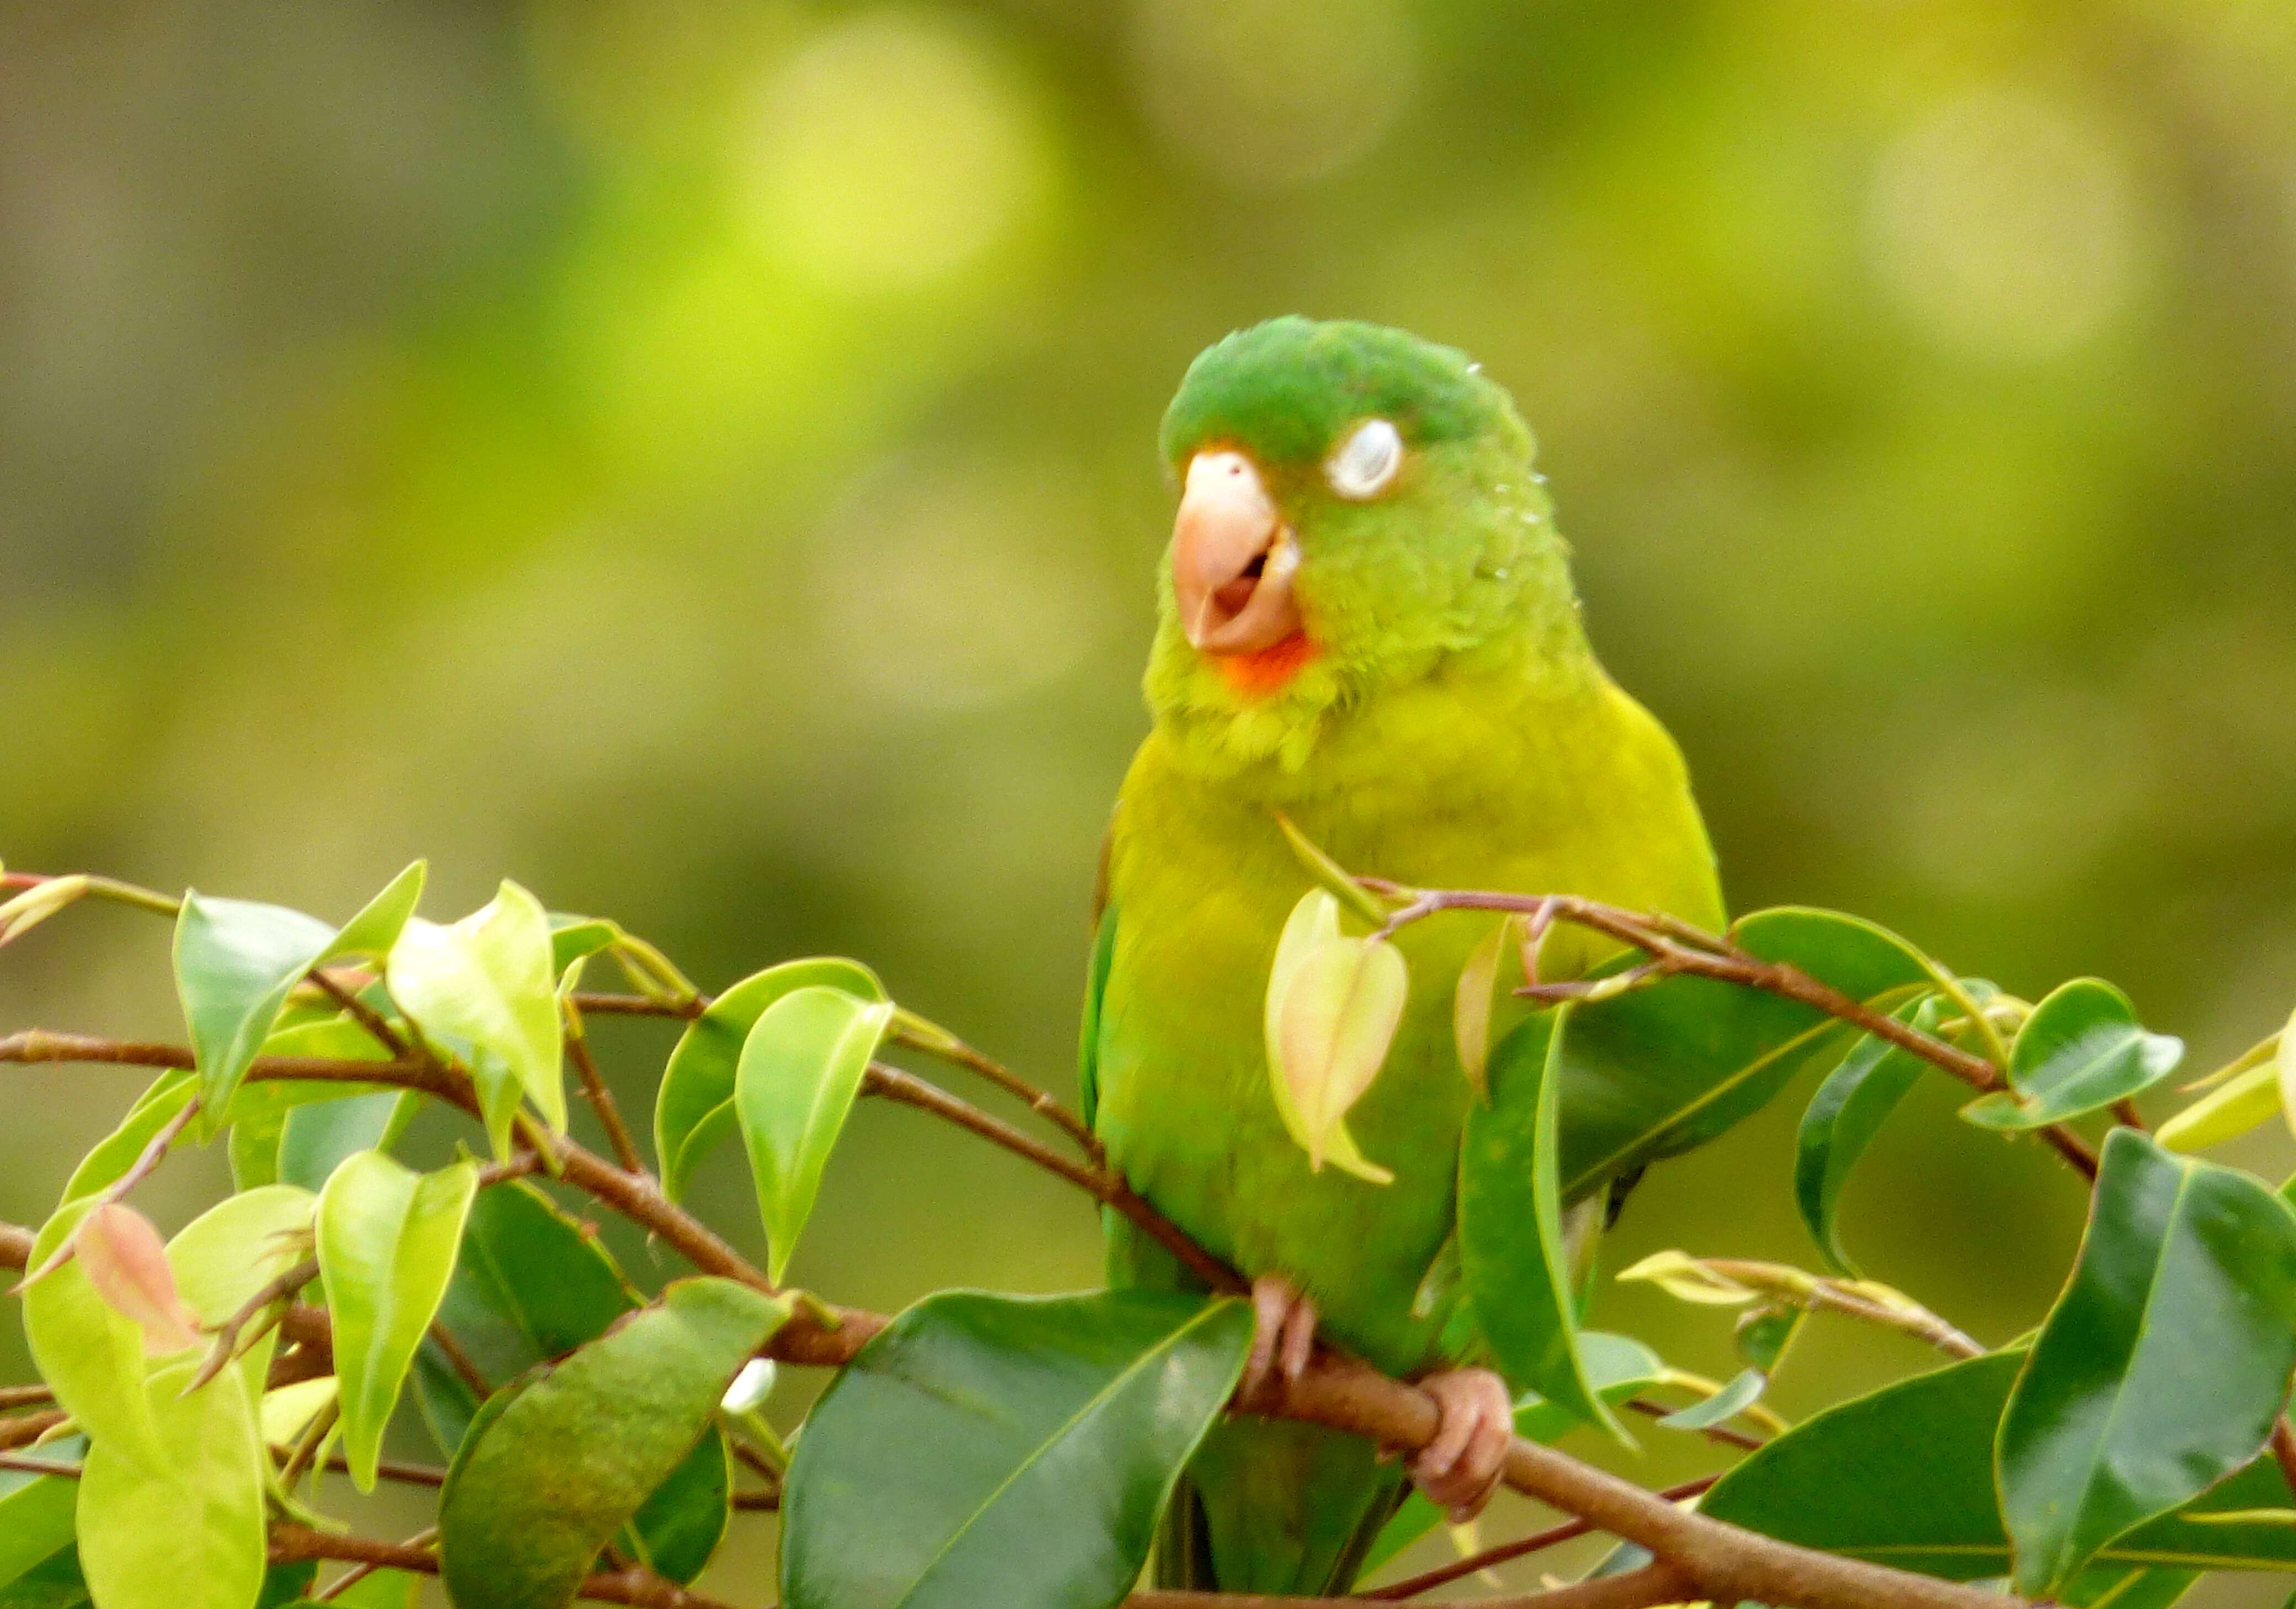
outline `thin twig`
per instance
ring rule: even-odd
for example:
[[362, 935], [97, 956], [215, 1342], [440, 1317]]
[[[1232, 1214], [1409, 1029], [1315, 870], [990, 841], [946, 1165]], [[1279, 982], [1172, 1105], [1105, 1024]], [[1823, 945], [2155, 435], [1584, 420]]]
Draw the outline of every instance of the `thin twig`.
[[0, 1412], [52, 1403], [54, 1400], [53, 1391], [45, 1384], [0, 1388]]
[[[1527, 1537], [1491, 1547], [1386, 1587], [1356, 1595], [1359, 1598], [1376, 1601], [1404, 1601], [1464, 1577], [1592, 1533], [1597, 1528], [1585, 1519], [1574, 1519]], [[1702, 1494], [1721, 1478], [1713, 1474], [1664, 1490], [1655, 1495], [1673, 1503]]]
[[493, 1393], [492, 1386], [456, 1339], [442, 1322], [434, 1319], [428, 1328], [427, 1337], [438, 1349], [459, 1380], [479, 1403], [486, 1401]]
[[69, 1418], [65, 1413], [58, 1409], [20, 1415], [0, 1421], [0, 1451], [32, 1444]]
[[606, 1133], [611, 1148], [625, 1170], [636, 1175], [647, 1172], [644, 1162], [591, 1054], [578, 1008], [568, 1002], [569, 1030], [563, 1039], [570, 1059], [573, 1062], [584, 1089]]
[[906, 1012], [896, 1012], [890, 1036], [893, 1042], [965, 1069], [997, 1086], [1062, 1129], [1098, 1167], [1105, 1164], [1102, 1143], [1080, 1116], [1049, 1094], [941, 1027]]
[[2280, 1468], [2284, 1482], [2292, 1492], [2296, 1492], [2296, 1426], [2292, 1426], [2288, 1414], [2284, 1410], [2276, 1418], [2269, 1441], [2270, 1449]]
[[315, 968], [308, 974], [309, 979], [329, 996], [395, 1058], [407, 1056], [409, 1048], [406, 1039], [377, 1013], [325, 970]]
[[710, 997], [698, 995], [686, 1001], [668, 1001], [640, 995], [573, 990], [568, 997], [570, 1002], [585, 1014], [653, 1016], [690, 1020], [702, 1015], [710, 1004]]
[[1783, 1265], [1739, 1259], [1703, 1258], [1695, 1260], [1705, 1269], [1769, 1298], [1807, 1309], [1830, 1311], [1909, 1334], [1956, 1358], [1965, 1359], [1982, 1356], [1987, 1349], [1947, 1319], [1898, 1293], [1896, 1301], [1884, 1301], [1858, 1291], [1850, 1282], [1811, 1275]]
[[280, 1321], [288, 1301], [318, 1277], [320, 1270], [316, 1257], [305, 1259], [265, 1285], [238, 1309], [217, 1326], [210, 1351], [185, 1391], [194, 1391], [206, 1384], [223, 1370], [240, 1350], [243, 1330], [275, 1304], [282, 1304], [282, 1311], [270, 1315], [263, 1325], [245, 1339], [250, 1347]]
[[307, 1427], [291, 1451], [280, 1474], [280, 1488], [290, 1492], [309, 1468], [340, 1419], [340, 1399], [329, 1400]]
[[[82, 1219], [106, 1206], [119, 1203], [155, 1170], [201, 1108], [200, 1097], [196, 1094], [154, 1135], [127, 1170], [99, 1194]], [[71, 1260], [76, 1251], [76, 1236], [67, 1236], [38, 1268], [28, 1273], [16, 1288], [19, 1292], [41, 1280]]]
[[83, 1472], [81, 1465], [52, 1462], [10, 1453], [0, 1453], [0, 1470], [30, 1473], [75, 1480], [81, 1478]]
[[1213, 1291], [1236, 1294], [1249, 1288], [1238, 1275], [1211, 1256], [1129, 1187], [1118, 1173], [1074, 1162], [1008, 1124], [914, 1075], [880, 1063], [871, 1063], [865, 1091], [929, 1111], [1024, 1158], [1074, 1185], [1124, 1215], [1172, 1252]]

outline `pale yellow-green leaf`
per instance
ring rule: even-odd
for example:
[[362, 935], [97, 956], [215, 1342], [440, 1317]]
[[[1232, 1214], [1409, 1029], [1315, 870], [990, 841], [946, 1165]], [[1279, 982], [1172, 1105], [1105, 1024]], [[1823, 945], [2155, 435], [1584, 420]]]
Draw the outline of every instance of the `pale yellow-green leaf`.
[[264, 1441], [272, 1447], [289, 1447], [339, 1395], [340, 1382], [330, 1375], [277, 1388], [263, 1396], [259, 1408], [259, 1422]]
[[1488, 1101], [1488, 1068], [1496, 982], [1508, 946], [1518, 938], [1518, 922], [1511, 916], [1499, 922], [1472, 950], [1460, 973], [1455, 991], [1454, 1010], [1455, 1045], [1461, 1068], [1478, 1096]]
[[104, 1609], [251, 1609], [260, 1593], [266, 1564], [262, 1456], [255, 1415], [242, 1373], [227, 1369], [198, 1391], [184, 1393], [199, 1364], [194, 1355], [154, 1370], [148, 1383], [148, 1404], [161, 1455], [153, 1466], [125, 1457], [101, 1440], [91, 1440], [79, 1487], [77, 1525], [79, 1558], [94, 1600]]
[[1407, 973], [1400, 953], [1387, 941], [1342, 937], [1324, 941], [1300, 960], [1286, 984], [1279, 1027], [1280, 1068], [1305, 1133], [1311, 1169], [1320, 1170], [1348, 1112], [1377, 1077], [1398, 1026], [1408, 993]]
[[453, 924], [442, 925], [410, 916], [391, 949], [385, 973], [392, 997], [426, 1034], [467, 1046], [496, 1154], [505, 1154], [518, 1095], [522, 1091], [554, 1130], [563, 1133], [568, 1118], [562, 1073], [562, 1044], [548, 916], [531, 893], [505, 880], [493, 901]]
[[[189, 1224], [168, 1243], [168, 1256], [184, 1301], [210, 1327], [222, 1324], [265, 1287], [311, 1252], [310, 1229], [316, 1200], [310, 1192], [289, 1185], [271, 1185], [248, 1190], [226, 1199]], [[275, 1331], [266, 1331], [249, 1346], [239, 1364], [252, 1392], [259, 1393], [275, 1346]]]
[[1711, 1271], [1698, 1260], [1677, 1250], [1657, 1252], [1616, 1275], [1620, 1282], [1652, 1282], [1680, 1301], [1706, 1305], [1740, 1305], [1755, 1299], [1756, 1292]]
[[[2292, 1130], [2296, 1130], [2296, 1032], [2284, 1026], [2272, 1065], [2276, 1068], [2282, 1110]], [[2296, 1015], [2292, 1015], [2291, 1025], [2296, 1025]]]
[[2264, 1124], [2283, 1109], [2283, 1072], [2276, 1059], [2239, 1074], [2163, 1122], [2156, 1137], [2162, 1147], [2179, 1153], [2195, 1152], [2229, 1140]]
[[1292, 977], [1308, 953], [1340, 936], [1338, 902], [1330, 892], [1316, 888], [1304, 894], [1295, 905], [1281, 933], [1271, 966], [1263, 1010], [1264, 1047], [1272, 1095], [1280, 1117], [1295, 1142], [1306, 1149], [1308, 1137], [1283, 1072], [1281, 1028], [1285, 995]]
[[[61, 1265], [22, 1292], [24, 1329], [39, 1374], [63, 1408], [93, 1441], [107, 1445], [116, 1456], [156, 1471], [165, 1460], [148, 1405], [144, 1334], [133, 1321], [103, 1301], [77, 1257]], [[38, 1267], [72, 1235], [97, 1202], [93, 1197], [64, 1203], [48, 1221], [36, 1240], [29, 1266]]]

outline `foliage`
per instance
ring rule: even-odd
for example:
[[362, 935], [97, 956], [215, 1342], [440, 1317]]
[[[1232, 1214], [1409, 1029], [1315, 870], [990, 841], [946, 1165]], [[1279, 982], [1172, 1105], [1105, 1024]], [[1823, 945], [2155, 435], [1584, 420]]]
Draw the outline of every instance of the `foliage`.
[[[0, 933], [93, 894], [176, 912], [176, 971], [190, 1043], [180, 1050], [25, 1030], [0, 1040], [0, 1059], [157, 1063], [160, 1077], [82, 1162], [46, 1224], [7, 1237], [41, 1385], [1, 1431], [0, 1605], [94, 1602], [99, 1609], [249, 1609], [292, 1596], [403, 1604], [407, 1572], [438, 1572], [456, 1605], [556, 1609], [585, 1596], [675, 1605], [736, 1523], [777, 1510], [791, 1609], [979, 1605], [1108, 1609], [1132, 1595], [1184, 1467], [1239, 1388], [1254, 1324], [1239, 1282], [1107, 1171], [1087, 1129], [1048, 1096], [890, 997], [872, 971], [840, 957], [782, 963], [706, 999], [652, 947], [607, 920], [553, 915], [516, 883], [456, 923], [422, 918], [418, 864], [342, 927], [264, 904], [11, 874]], [[1723, 1474], [1693, 1522], [1647, 1493], [1603, 1522], [1652, 1551], [1647, 1602], [1694, 1594], [1833, 1609], [1864, 1601], [1812, 1559], [1882, 1565], [1886, 1601], [1938, 1605], [1935, 1581], [2003, 1578], [2029, 1597], [2166, 1605], [2202, 1569], [2296, 1570], [2285, 1407], [2296, 1355], [2296, 1211], [2263, 1180], [2181, 1153], [2269, 1120], [2289, 1080], [2267, 1039], [2154, 1137], [2128, 1107], [2182, 1056], [2111, 984], [2080, 978], [2030, 1005], [1858, 918], [1799, 907], [1751, 914], [1718, 936], [1574, 898], [1414, 891], [1349, 877], [1301, 840], [1304, 891], [1267, 977], [1267, 1090], [1307, 1159], [1382, 1184], [1345, 1129], [1414, 988], [1450, 999], [1471, 1107], [1458, 1161], [1458, 1231], [1416, 1300], [1463, 1301], [1519, 1399], [1517, 1436], [1543, 1444], [1636, 1406], [1672, 1433], [1758, 1449]], [[923, 1107], [1085, 1189], [1191, 1260], [1208, 1293], [1096, 1293], [1046, 1299], [945, 1291], [887, 1320], [782, 1285], [855, 1101], [873, 1094]], [[1852, 1272], [1834, 1220], [1854, 1165], [1914, 1083], [1939, 1076], [1969, 1087], [1971, 1125], [2049, 1145], [2092, 1189], [2088, 1231], [2038, 1333], [1989, 1351], [1905, 1293]], [[1806, 1072], [1816, 1082], [1799, 1140], [1794, 1186], [1817, 1252], [1837, 1274], [1669, 1252], [1623, 1271], [1695, 1305], [1735, 1310], [1743, 1371], [1724, 1384], [1685, 1375], [1634, 1338], [1587, 1332], [1581, 1222], [1613, 1178], [1718, 1135]], [[1786, 1427], [1762, 1397], [1816, 1314], [1898, 1328], [1960, 1359]], [[683, 1022], [658, 1088], [656, 1180], [594, 1072], [583, 1022], [603, 1011]], [[1409, 1442], [1410, 1389], [1330, 1358], [1252, 1408]], [[701, 1155], [739, 1129], [770, 1260], [759, 1270], [678, 1203]], [[390, 1545], [343, 1536], [318, 1480], [328, 1470], [439, 1489], [436, 1534]], [[166, 1242], [128, 1199], [179, 1145], [221, 1142], [238, 1189]], [[1459, 978], [1411, 979], [1396, 932], [1461, 907], [1497, 917]], [[700, 1271], [650, 1293], [569, 1206], [627, 1216]], [[881, 1058], [906, 1052], [987, 1077], [1053, 1121], [1047, 1142]], [[1543, 978], [1537, 952], [1557, 923], [1600, 934], [1620, 953], [1585, 978]], [[800, 1424], [767, 1418], [770, 1359], [839, 1371]], [[1440, 1517], [1414, 1495], [1372, 1549], [1382, 1567]], [[1570, 1508], [1577, 1463], [1552, 1455], [1508, 1478]], [[569, 1135], [570, 1067], [617, 1153], [609, 1162]], [[443, 1468], [389, 1457], [422, 1424]], [[465, 1123], [453, 1152], [416, 1124], [418, 1108]], [[619, 965], [630, 993], [583, 991], [586, 966]], [[1516, 965], [1529, 1014], [1496, 1031]], [[1669, 1555], [1685, 1522], [1710, 1551]], [[351, 1566], [320, 1588], [314, 1559]]]

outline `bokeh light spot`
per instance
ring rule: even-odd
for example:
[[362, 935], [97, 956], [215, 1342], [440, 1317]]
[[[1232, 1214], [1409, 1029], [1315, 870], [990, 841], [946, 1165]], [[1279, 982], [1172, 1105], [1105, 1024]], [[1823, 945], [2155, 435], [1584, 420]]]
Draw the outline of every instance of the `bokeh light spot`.
[[743, 127], [740, 183], [747, 214], [766, 244], [824, 283], [865, 290], [914, 290], [976, 265], [1017, 233], [1045, 199], [1050, 164], [1046, 135], [1009, 78], [979, 39], [939, 21], [899, 13], [878, 13], [829, 29], [780, 66], [765, 85], [756, 116]]
[[1135, 14], [1133, 60], [1144, 106], [1157, 132], [1177, 150], [1222, 179], [1242, 187], [1292, 185], [1327, 176], [1360, 158], [1376, 145], [1408, 98], [1414, 81], [1414, 41], [1406, 15], [1392, 0], [1142, 0]]
[[1884, 154], [1874, 178], [1871, 207], [1871, 258], [1882, 284], [1917, 321], [1950, 343], [1987, 355], [2026, 358], [2054, 356], [2095, 333], [2130, 302], [2142, 252], [2133, 180], [2110, 132], [2070, 108], [2022, 91], [1988, 90], [1947, 103], [1920, 122]]

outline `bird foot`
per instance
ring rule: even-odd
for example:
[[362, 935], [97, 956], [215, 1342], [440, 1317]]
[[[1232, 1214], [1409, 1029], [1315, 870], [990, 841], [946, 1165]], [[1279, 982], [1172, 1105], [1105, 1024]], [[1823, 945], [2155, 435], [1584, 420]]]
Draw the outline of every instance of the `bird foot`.
[[1416, 1383], [1437, 1401], [1441, 1415], [1436, 1436], [1413, 1457], [1409, 1468], [1414, 1483], [1437, 1506], [1446, 1510], [1452, 1523], [1464, 1523], [1481, 1513], [1496, 1489], [1513, 1437], [1513, 1404], [1504, 1380], [1488, 1369], [1465, 1368], [1434, 1374]]
[[1284, 1385], [1296, 1382], [1305, 1370], [1315, 1344], [1319, 1316], [1314, 1301], [1283, 1276], [1264, 1274], [1253, 1282], [1252, 1297], [1257, 1320], [1254, 1337], [1236, 1392], [1237, 1402], [1249, 1406], [1267, 1392], [1279, 1372]]

